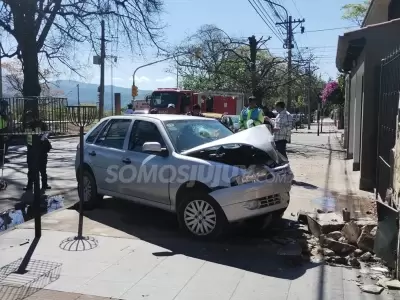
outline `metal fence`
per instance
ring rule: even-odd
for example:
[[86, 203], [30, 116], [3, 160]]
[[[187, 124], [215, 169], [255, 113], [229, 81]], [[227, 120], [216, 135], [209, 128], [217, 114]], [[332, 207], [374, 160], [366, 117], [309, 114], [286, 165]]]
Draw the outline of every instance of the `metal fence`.
[[66, 108], [68, 103], [66, 98], [50, 97], [13, 97], [11, 98], [1, 98], [0, 105], [1, 113], [7, 115], [9, 120], [8, 127], [8, 132], [14, 135], [23, 134], [24, 130], [23, 117], [25, 112], [29, 110], [33, 110], [33, 108], [37, 102], [38, 110], [38, 116], [41, 121], [45, 122], [50, 132], [55, 135], [64, 134], [68, 134], [68, 126], [69, 122]]
[[378, 130], [377, 157], [377, 195], [379, 195], [382, 200], [385, 200], [387, 191], [392, 186], [391, 177], [392, 170], [391, 163], [391, 153], [396, 142], [397, 122], [397, 118], [399, 106], [400, 76], [400, 51], [398, 51], [382, 60], [380, 71], [380, 90], [379, 97]]

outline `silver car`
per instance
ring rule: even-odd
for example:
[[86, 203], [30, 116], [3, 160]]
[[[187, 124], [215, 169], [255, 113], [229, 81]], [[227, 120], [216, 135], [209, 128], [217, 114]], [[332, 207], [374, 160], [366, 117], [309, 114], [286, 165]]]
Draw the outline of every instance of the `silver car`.
[[[271, 134], [265, 126], [259, 126], [234, 134], [217, 120], [199, 117], [159, 114], [161, 115], [136, 115], [107, 117], [103, 119], [85, 135], [83, 174], [85, 207], [92, 208], [106, 195], [124, 199], [176, 213], [181, 227], [194, 236], [206, 238], [215, 237], [222, 233], [227, 224], [244, 221], [260, 226], [264, 226], [276, 218], [281, 218], [289, 203], [290, 198], [289, 194], [293, 177], [289, 164], [276, 150]], [[78, 146], [75, 166], [78, 177], [80, 163]]]

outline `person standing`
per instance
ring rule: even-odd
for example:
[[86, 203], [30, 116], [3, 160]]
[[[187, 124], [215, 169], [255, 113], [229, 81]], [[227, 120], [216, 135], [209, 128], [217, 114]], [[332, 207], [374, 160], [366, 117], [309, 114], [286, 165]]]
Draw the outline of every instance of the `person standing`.
[[0, 165], [3, 165], [5, 161], [5, 157], [7, 150], [7, 136], [9, 124], [8, 107], [8, 102], [4, 100], [1, 100], [0, 103]]
[[257, 105], [257, 101], [255, 97], [251, 95], [248, 100], [248, 108], [244, 108], [241, 113], [239, 119], [239, 130], [249, 129], [248, 128], [247, 122], [251, 120], [253, 121], [253, 125], [256, 126], [260, 125], [264, 123], [264, 115], [262, 109], [258, 108]]
[[36, 149], [38, 168], [41, 178], [42, 185], [41, 189], [43, 190], [52, 189], [48, 184], [47, 168], [48, 154], [52, 148], [50, 142], [48, 139], [47, 127], [45, 123], [34, 118], [32, 111], [27, 111], [24, 118], [25, 126], [27, 134], [27, 153], [28, 175], [27, 173], [28, 181], [26, 187], [23, 189], [26, 191], [32, 190], [34, 182], [35, 153], [33, 147], [33, 134], [38, 134], [40, 138], [39, 149]]
[[204, 117], [204, 116], [201, 112], [201, 108], [199, 104], [194, 104], [192, 110], [187, 113], [187, 115], [193, 116], [197, 116]]
[[134, 114], [134, 111], [133, 106], [131, 103], [127, 105], [127, 108], [124, 113], [126, 115]]
[[286, 150], [287, 144], [291, 139], [291, 133], [293, 126], [293, 119], [291, 115], [285, 108], [285, 102], [278, 102], [275, 104], [275, 108], [278, 113], [275, 119], [273, 131], [274, 135], [274, 138], [277, 150], [286, 158], [288, 158]]
[[174, 104], [170, 103], [169, 105], [168, 103], [167, 110], [167, 114], [174, 114], [176, 113], [175, 106]]

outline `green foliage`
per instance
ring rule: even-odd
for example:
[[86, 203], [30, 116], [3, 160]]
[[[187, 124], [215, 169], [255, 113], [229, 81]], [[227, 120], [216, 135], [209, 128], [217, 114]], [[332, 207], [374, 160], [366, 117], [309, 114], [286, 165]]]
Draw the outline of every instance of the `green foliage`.
[[342, 9], [343, 12], [342, 19], [347, 20], [359, 26], [361, 26], [367, 12], [370, 4], [370, 0], [365, 0], [361, 3], [353, 4], [348, 4], [343, 6]]

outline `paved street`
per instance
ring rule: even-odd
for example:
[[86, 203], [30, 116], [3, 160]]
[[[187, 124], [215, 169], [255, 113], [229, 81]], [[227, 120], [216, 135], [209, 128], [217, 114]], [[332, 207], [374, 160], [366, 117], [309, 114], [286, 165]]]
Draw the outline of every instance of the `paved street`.
[[[77, 196], [76, 187], [77, 187], [74, 168], [74, 160], [78, 138], [64, 138], [66, 139], [52, 140], [52, 144], [53, 148], [49, 154], [48, 168], [49, 184], [53, 188], [46, 193], [50, 195], [64, 195], [66, 200], [66, 205], [78, 200]], [[0, 212], [13, 208], [16, 203], [22, 200], [30, 201], [32, 197], [32, 193], [26, 193], [22, 190], [27, 181], [26, 150], [26, 146], [11, 146], [7, 157], [10, 162], [5, 164], [4, 169], [4, 178], [8, 184], [6, 191], [0, 191]]]

